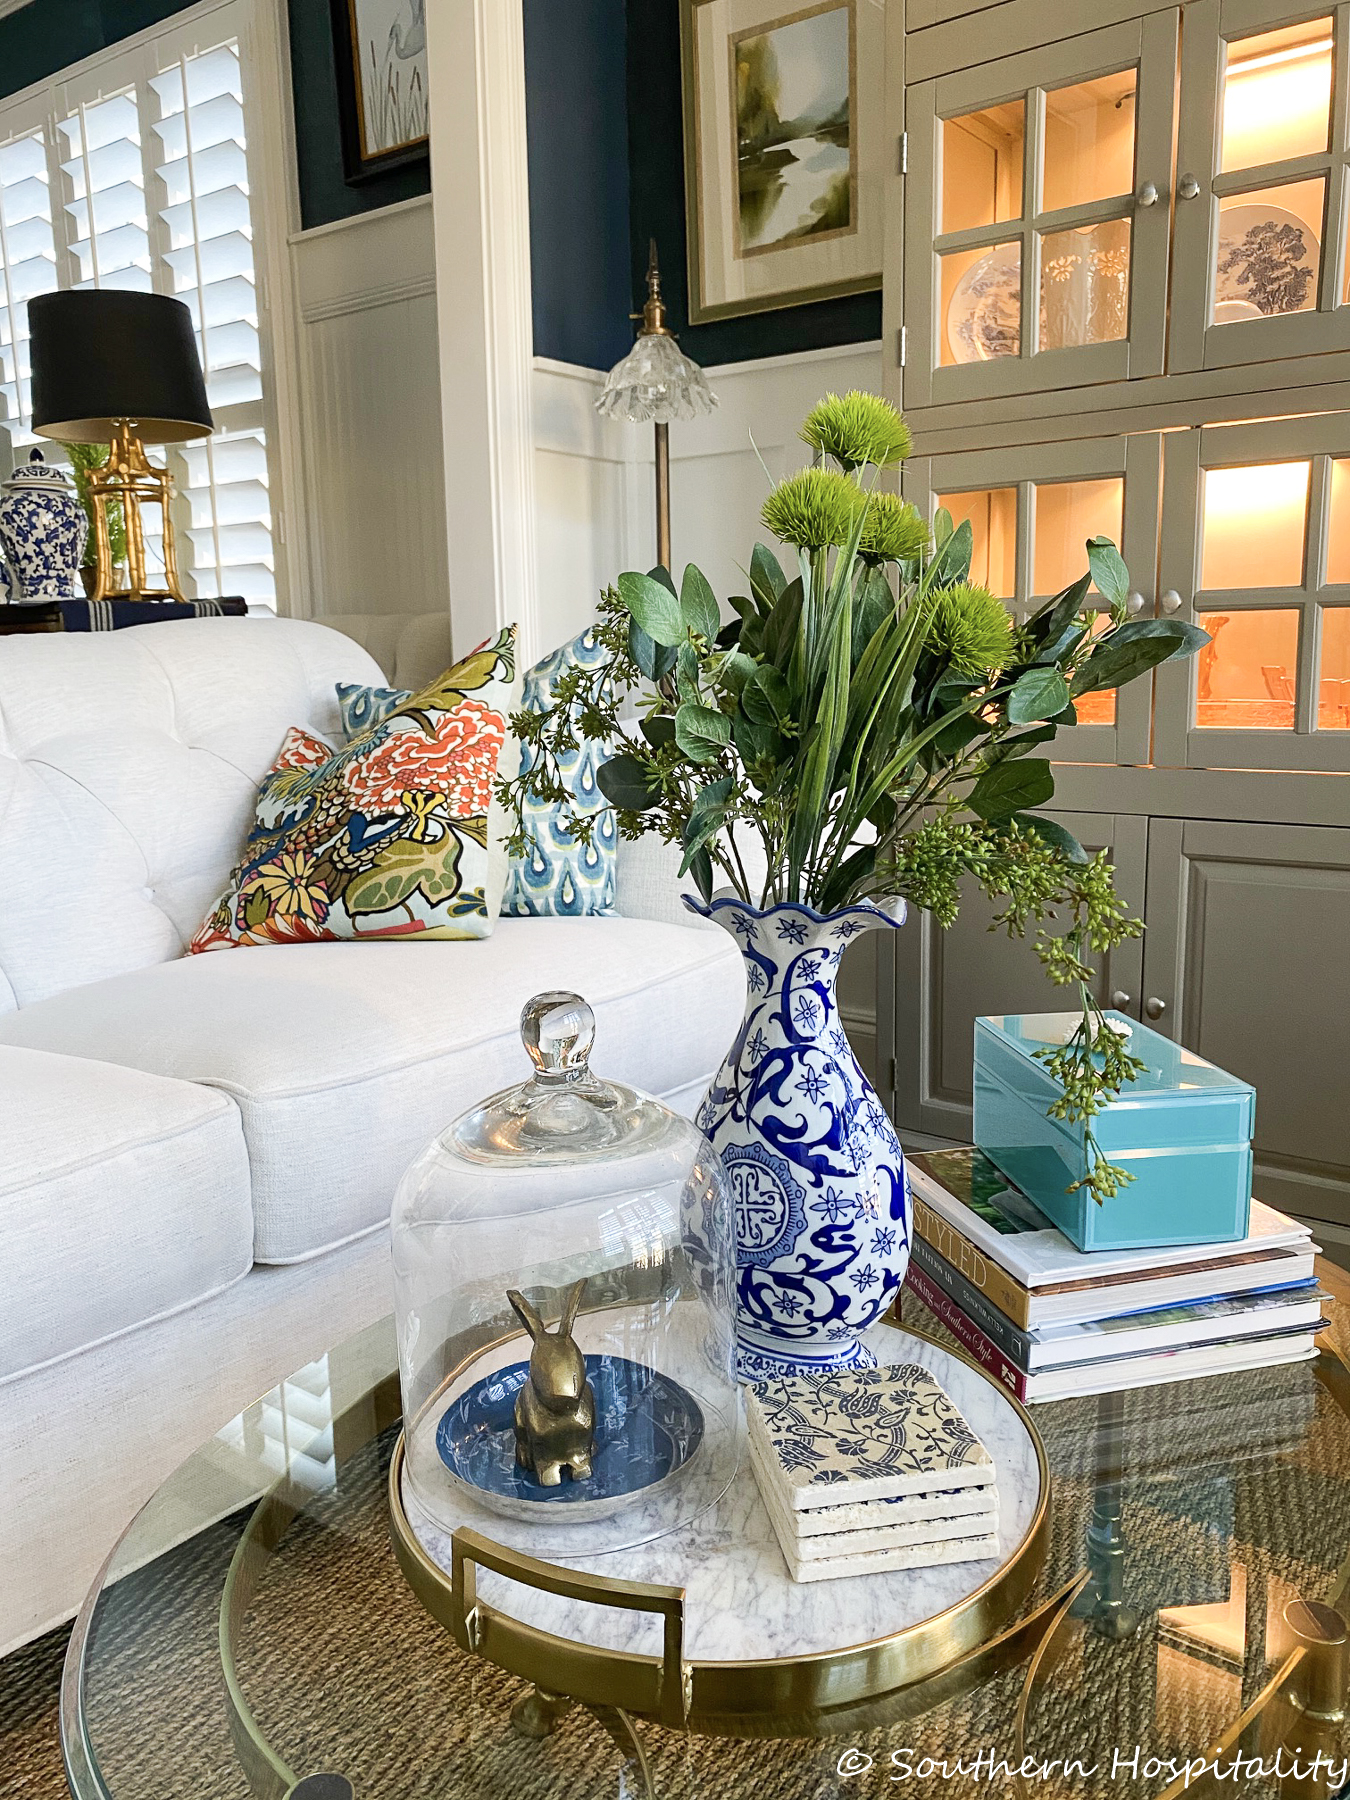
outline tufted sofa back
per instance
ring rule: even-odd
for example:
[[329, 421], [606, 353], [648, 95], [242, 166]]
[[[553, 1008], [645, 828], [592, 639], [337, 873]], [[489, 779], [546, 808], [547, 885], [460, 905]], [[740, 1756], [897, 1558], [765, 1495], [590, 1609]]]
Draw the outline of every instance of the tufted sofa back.
[[224, 884], [249, 824], [255, 789], [292, 724], [336, 736], [335, 681], [383, 682], [379, 666], [356, 643], [321, 625], [297, 620], [221, 619], [180, 621], [104, 634], [48, 634], [0, 637], [0, 1013], [26, 1006], [67, 988], [176, 958]]

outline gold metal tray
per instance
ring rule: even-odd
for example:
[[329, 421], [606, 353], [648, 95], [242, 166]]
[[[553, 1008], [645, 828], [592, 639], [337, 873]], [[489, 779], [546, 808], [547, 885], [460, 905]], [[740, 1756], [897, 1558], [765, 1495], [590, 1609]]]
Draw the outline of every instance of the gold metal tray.
[[[961, 1356], [1019, 1417], [1036, 1451], [1040, 1493], [1028, 1528], [1005, 1562], [983, 1585], [946, 1610], [878, 1639], [821, 1653], [763, 1660], [707, 1661], [685, 1659], [684, 1588], [633, 1582], [574, 1570], [503, 1547], [474, 1529], [462, 1528], [453, 1533], [450, 1573], [433, 1561], [415, 1535], [402, 1500], [404, 1444], [401, 1434], [390, 1466], [388, 1490], [392, 1535], [397, 1559], [412, 1591], [459, 1645], [546, 1691], [595, 1706], [610, 1707], [676, 1728], [731, 1735], [816, 1735], [853, 1726], [881, 1701], [961, 1666], [982, 1678], [1005, 1652], [1021, 1654], [1039, 1635], [1038, 1621], [1053, 1614], [1054, 1600], [1009, 1630], [1004, 1629], [1027, 1598], [1043, 1564], [1049, 1534], [1050, 1474], [1042, 1440], [1025, 1408], [971, 1359]], [[664, 1649], [659, 1657], [573, 1642], [525, 1623], [478, 1598], [475, 1573], [478, 1567], [565, 1599], [660, 1615]], [[957, 1353], [922, 1333], [909, 1332], [951, 1356]]]

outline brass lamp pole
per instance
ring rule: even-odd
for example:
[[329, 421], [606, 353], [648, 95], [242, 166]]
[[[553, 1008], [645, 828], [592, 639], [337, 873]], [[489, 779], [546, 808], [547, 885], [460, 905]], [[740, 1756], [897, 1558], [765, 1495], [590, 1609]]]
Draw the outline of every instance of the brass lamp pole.
[[646, 302], [641, 314], [629, 315], [641, 322], [634, 348], [612, 369], [595, 404], [598, 413], [635, 423], [654, 422], [657, 563], [669, 571], [671, 555], [670, 512], [669, 422], [673, 419], [691, 419], [719, 404], [699, 366], [683, 354], [667, 324], [654, 238], [649, 243]]

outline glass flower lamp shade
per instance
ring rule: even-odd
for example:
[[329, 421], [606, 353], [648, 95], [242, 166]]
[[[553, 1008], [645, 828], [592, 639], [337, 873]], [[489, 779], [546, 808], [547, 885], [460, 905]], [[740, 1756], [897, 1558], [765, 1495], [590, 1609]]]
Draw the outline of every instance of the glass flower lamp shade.
[[658, 564], [670, 569], [669, 455], [668, 427], [671, 420], [690, 420], [713, 409], [719, 403], [700, 367], [681, 351], [666, 322], [654, 239], [650, 244], [647, 277], [648, 295], [634, 347], [610, 372], [594, 405], [599, 414], [632, 423], [654, 423]]
[[601, 414], [633, 423], [669, 424], [672, 420], [690, 420], [713, 409], [718, 403], [701, 369], [682, 352], [674, 336], [664, 332], [639, 335], [630, 353], [610, 371], [595, 407]]
[[735, 1251], [732, 1198], [722, 1164], [696, 1126], [645, 1094], [589, 1072], [594, 1015], [577, 994], [537, 995], [522, 1012], [522, 1036], [534, 1073], [462, 1114], [414, 1162], [400, 1183], [393, 1210], [393, 1260], [408, 1481], [420, 1506], [444, 1531], [472, 1525], [499, 1542], [539, 1555], [588, 1555], [633, 1547], [687, 1524], [724, 1494], [739, 1465], [745, 1423], [734, 1368]]

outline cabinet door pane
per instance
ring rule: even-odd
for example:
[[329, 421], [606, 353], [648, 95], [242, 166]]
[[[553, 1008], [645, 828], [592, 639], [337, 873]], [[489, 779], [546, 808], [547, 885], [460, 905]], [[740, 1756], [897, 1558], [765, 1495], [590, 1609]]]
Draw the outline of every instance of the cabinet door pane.
[[1134, 197], [1140, 178], [1165, 192], [1170, 164], [1178, 14], [1172, 10], [1066, 39], [1042, 49], [916, 84], [907, 93], [911, 163], [906, 188], [906, 399], [912, 407], [1162, 372], [1161, 323], [1166, 313], [1168, 207]]
[[1119, 546], [1122, 540], [1124, 497], [1124, 477], [1109, 477], [1102, 479], [1036, 483], [1033, 488], [1033, 598], [1046, 598], [1056, 595], [1085, 572], [1087, 539], [1103, 535]]
[[986, 226], [1022, 216], [1025, 127], [1025, 101], [1018, 101], [942, 121], [941, 193], [940, 210], [941, 231], [948, 233]]
[[1322, 177], [1224, 196], [1220, 201], [1212, 287], [1211, 321], [1218, 326], [1311, 310], [1317, 305], [1326, 185]]
[[1305, 558], [1310, 461], [1218, 468], [1203, 471], [1203, 520], [1201, 586], [1207, 589], [1235, 589], [1298, 586], [1302, 583]]
[[1330, 15], [1231, 41], [1227, 43], [1222, 95], [1220, 171], [1228, 172], [1327, 150], [1331, 113], [1333, 21]]
[[937, 503], [948, 508], [956, 525], [967, 520], [971, 525], [974, 539], [970, 573], [971, 580], [985, 587], [997, 597], [1011, 601], [1016, 592], [1017, 492], [1015, 487], [937, 494]]
[[1040, 236], [1041, 286], [1038, 328], [1040, 349], [1057, 349], [1122, 340], [1127, 336], [1131, 231], [1129, 220], [1120, 219]]
[[1233, 769], [1350, 770], [1342, 685], [1350, 677], [1343, 620], [1350, 615], [1350, 459], [1350, 422], [1343, 413], [1172, 433], [1166, 438], [1160, 586], [1166, 610], [1200, 625], [1212, 639], [1189, 661], [1161, 665], [1156, 676], [1155, 760], [1167, 764]]
[[1168, 364], [1172, 370], [1218, 367], [1350, 348], [1350, 313], [1341, 305], [1350, 108], [1335, 99], [1333, 72], [1350, 50], [1337, 39], [1346, 30], [1346, 9], [1255, 33], [1252, 0], [1197, 0], [1185, 12]]
[[1318, 730], [1350, 730], [1350, 605], [1320, 608], [1321, 638], [1319, 663]]

